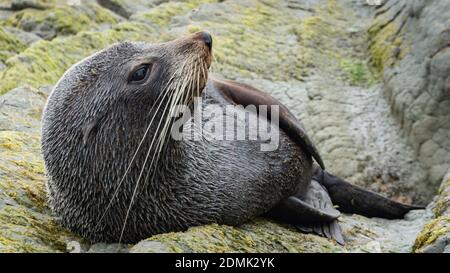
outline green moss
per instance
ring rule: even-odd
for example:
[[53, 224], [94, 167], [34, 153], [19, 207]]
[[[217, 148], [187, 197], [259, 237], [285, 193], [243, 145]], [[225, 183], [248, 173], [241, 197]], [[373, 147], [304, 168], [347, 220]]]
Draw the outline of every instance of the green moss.
[[[219, 73], [230, 78], [260, 76], [273, 80], [282, 80], [303, 79], [306, 70], [318, 63], [318, 58], [326, 60], [328, 56], [320, 55], [323, 53], [316, 47], [326, 48], [326, 54], [334, 55], [335, 47], [333, 43], [324, 43], [328, 36], [338, 39], [338, 28], [326, 22], [322, 17], [331, 16], [336, 16], [334, 10], [339, 3], [330, 0], [320, 11], [320, 15], [303, 20], [292, 12], [278, 8], [283, 4], [281, 0], [255, 1], [246, 1], [245, 5], [233, 2], [227, 3], [228, 8], [232, 10], [233, 16], [219, 13], [220, 20], [202, 21], [195, 21], [195, 25], [189, 24], [185, 29], [185, 33], [192, 33], [201, 30], [210, 31], [214, 37], [214, 59], [212, 73]], [[184, 3], [172, 2], [163, 4], [149, 12], [144, 12], [132, 17], [135, 19], [151, 22], [158, 28], [163, 29], [168, 26], [174, 16], [187, 13], [195, 5], [199, 3], [195, 1], [182, 2]], [[292, 37], [293, 41], [288, 41], [285, 37]], [[297, 35], [298, 43], [294, 42]], [[328, 63], [322, 66], [328, 67]]]
[[37, 25], [45, 25], [47, 28], [55, 29], [55, 35], [64, 35], [75, 34], [83, 30], [88, 30], [98, 25], [96, 24], [107, 23], [114, 24], [118, 22], [118, 17], [110, 11], [95, 4], [88, 4], [87, 6], [69, 5], [59, 5], [52, 8], [44, 10], [26, 9], [16, 13], [3, 24], [23, 29], [26, 31], [32, 31]]
[[160, 27], [164, 27], [168, 25], [174, 16], [185, 14], [195, 8], [202, 4], [209, 3], [217, 2], [217, 0], [183, 0], [185, 1], [169, 2], [161, 4], [147, 12], [141, 13], [135, 16], [136, 19], [147, 20]]
[[304, 41], [304, 45], [308, 47], [313, 47], [317, 49], [318, 46], [323, 48], [326, 39], [336, 33], [334, 29], [330, 26], [329, 22], [325, 21], [322, 16], [318, 15], [319, 16], [312, 16], [307, 18], [303, 21], [298, 33], [302, 39], [300, 40]]
[[373, 83], [372, 73], [370, 71], [366, 63], [359, 60], [345, 59], [341, 62], [341, 66], [344, 73], [344, 77], [351, 85], [358, 86], [367, 86]]
[[2, 159], [0, 166], [0, 172], [3, 177], [0, 184], [0, 190], [5, 195], [14, 200], [19, 204], [29, 207], [43, 209], [46, 207], [45, 178], [45, 173], [43, 161], [40, 156], [39, 141], [39, 136], [37, 135], [20, 132], [10, 131], [0, 131], [0, 157]]
[[0, 145], [0, 147], [5, 148], [12, 151], [20, 151], [20, 149], [21, 145], [13, 139], [9, 138], [1, 138]]
[[[294, 79], [301, 80], [313, 70], [341, 69], [340, 65], [342, 57], [337, 53], [345, 50], [336, 48], [334, 40], [343, 38], [339, 26], [327, 22], [321, 18], [329, 17], [339, 21], [339, 3], [331, 0], [317, 10], [317, 15], [304, 20], [279, 8], [280, 0], [259, 1], [249, 0], [244, 6], [238, 3], [229, 3], [230, 7], [235, 10], [234, 16], [224, 15], [221, 21], [196, 22], [185, 27], [185, 33], [191, 33], [200, 30], [210, 31], [214, 37], [214, 59], [211, 71], [230, 78], [259, 76], [272, 80], [288, 81]], [[163, 3], [150, 11], [135, 15], [136, 19], [150, 20], [154, 23], [153, 28], [147, 24], [135, 22], [126, 22], [115, 25], [111, 30], [100, 32], [80, 32], [73, 36], [54, 39], [50, 42], [42, 41], [36, 43], [22, 53], [6, 62], [7, 68], [0, 73], [0, 80], [4, 83], [0, 88], [0, 94], [20, 85], [27, 84], [35, 87], [45, 84], [54, 84], [66, 69], [74, 63], [96, 51], [114, 42], [126, 39], [134, 40], [165, 41], [175, 38], [162, 30], [161, 26], [167, 26], [173, 16], [186, 13], [203, 3], [215, 1], [197, 0]], [[362, 81], [357, 70], [350, 73], [358, 82]], [[292, 37], [293, 41], [287, 41], [285, 37]]]
[[[290, 46], [285, 43], [286, 31], [289, 35], [290, 28], [300, 23], [299, 19], [295, 17], [291, 17], [285, 14], [276, 7], [281, 1], [261, 2], [249, 1], [247, 6], [243, 7], [236, 4], [230, 6], [236, 11], [235, 16], [228, 18], [223, 18], [225, 22], [218, 23], [213, 21], [203, 26], [205, 30], [210, 30], [215, 36], [215, 45], [214, 50], [215, 60], [213, 63], [213, 71], [227, 76], [231, 78], [240, 77], [251, 77], [256, 74], [269, 79], [289, 80], [300, 76], [299, 68], [301, 65], [300, 60], [295, 53], [296, 45]], [[280, 32], [279, 27], [286, 27], [284, 32]]]
[[450, 216], [441, 216], [427, 223], [419, 234], [417, 238], [413, 247], [413, 252], [420, 252], [425, 247], [433, 243], [440, 237], [446, 234], [450, 233]]
[[201, 26], [193, 25], [188, 25], [187, 29], [189, 33], [194, 33], [198, 32], [203, 31], [203, 28]]
[[5, 206], [0, 211], [0, 252], [59, 252], [64, 251], [67, 242], [74, 239], [75, 237], [55, 223], [49, 216], [43, 215], [22, 207], [17, 207]]
[[433, 212], [436, 218], [442, 215], [446, 212], [447, 212], [450, 207], [450, 179], [447, 181], [442, 183], [439, 189], [435, 206], [434, 205]]
[[64, 251], [66, 242], [75, 237], [57, 225], [53, 220], [48, 209], [46, 196], [44, 168], [39, 148], [39, 133], [30, 133], [11, 131], [0, 131], [0, 172], [1, 176], [0, 183], [0, 197], [2, 201], [10, 200], [10, 205], [0, 205], [0, 252], [45, 252]]
[[[366, 66], [365, 56], [359, 53], [355, 52], [355, 48], [360, 47], [366, 43], [364, 37], [354, 37], [345, 30], [346, 21], [352, 21], [356, 15], [342, 8], [341, 2], [333, 0], [327, 0], [325, 4], [316, 8], [315, 15], [306, 18], [299, 24], [294, 27], [293, 31], [297, 36], [301, 46], [297, 52], [304, 70], [301, 72], [307, 75], [311, 73], [310, 71], [319, 71], [322, 73], [326, 73], [330, 76], [339, 75], [343, 72], [344, 79], [355, 85], [365, 85], [371, 81], [372, 75], [371, 71]], [[346, 18], [343, 17], [345, 13]]]
[[26, 135], [27, 134], [14, 131], [0, 131], [0, 148], [2, 148], [15, 152], [21, 151], [21, 148], [26, 140]]
[[398, 36], [398, 32], [399, 26], [394, 22], [389, 23], [385, 25], [381, 22], [377, 22], [370, 27], [368, 31], [370, 44], [369, 47], [369, 51], [371, 55], [372, 60], [372, 64], [379, 73], [382, 73], [385, 67], [390, 67], [405, 56], [408, 51], [407, 47], [402, 44], [402, 39]]
[[[191, 228], [185, 232], [169, 233], [157, 235], [146, 240], [149, 241], [155, 241], [163, 244], [166, 249], [171, 252], [205, 252], [209, 253], [238, 252], [341, 252], [346, 250], [331, 241], [317, 236], [312, 235], [302, 234], [287, 226], [281, 226], [271, 221], [261, 219], [257, 219], [238, 227], [234, 227], [214, 224]], [[147, 251], [144, 249], [139, 249], [139, 251]], [[151, 252], [151, 249], [146, 250]]]
[[255, 244], [250, 237], [249, 237], [230, 226], [220, 226], [216, 224], [192, 228], [186, 233], [169, 233], [157, 235], [150, 238], [151, 241], [158, 241], [166, 245], [169, 250], [173, 252], [210, 252], [221, 253], [226, 252], [231, 249], [245, 251], [245, 250], [250, 251], [252, 246]]
[[8, 33], [1, 27], [0, 28], [0, 62], [4, 62], [5, 61], [12, 56], [20, 52], [26, 48], [26, 45], [22, 44], [17, 38], [12, 35]]
[[[3, 0], [3, 2], [8, 2], [6, 3], [11, 4], [11, 2], [16, 2], [16, 6], [18, 3], [20, 7], [21, 3], [26, 2], [28, 7], [36, 9], [47, 9], [53, 7], [58, 1], [61, 2], [60, 0], [36, 0], [18, 1], [13, 1]], [[0, 3], [2, 2], [1, 0]]]
[[41, 86], [47, 84], [54, 84], [69, 67], [78, 61], [111, 44], [123, 40], [143, 40], [151, 38], [152, 30], [147, 26], [143, 24], [126, 22], [118, 25], [107, 31], [99, 32], [95, 31], [89, 32], [81, 32], [73, 36], [63, 37], [58, 37], [51, 41], [47, 41], [43, 40], [35, 43], [28, 48], [16, 57], [8, 59], [6, 63], [7, 68], [0, 73], [0, 79], [4, 84], [0, 86], [0, 94], [10, 90], [20, 85], [29, 85], [35, 87]]

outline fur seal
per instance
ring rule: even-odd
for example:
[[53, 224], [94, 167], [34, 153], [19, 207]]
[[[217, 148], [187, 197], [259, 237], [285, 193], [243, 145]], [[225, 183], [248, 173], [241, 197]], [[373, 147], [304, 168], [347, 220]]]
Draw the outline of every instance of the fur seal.
[[[42, 149], [48, 177], [47, 186], [50, 205], [62, 226], [94, 242], [120, 242], [133, 243], [158, 233], [184, 230], [192, 226], [213, 223], [238, 225], [258, 215], [262, 215], [293, 224], [301, 231], [312, 232], [331, 238], [342, 244], [344, 240], [336, 220], [341, 213], [333, 207], [338, 204], [344, 212], [355, 212], [369, 216], [400, 218], [408, 211], [417, 207], [396, 203], [377, 194], [354, 186], [324, 171], [324, 165], [317, 150], [300, 123], [288, 109], [269, 95], [250, 86], [232, 81], [214, 79], [207, 76], [212, 54], [212, 37], [207, 33], [201, 32], [190, 36], [159, 44], [149, 44], [141, 42], [122, 42], [105, 49], [72, 66], [57, 83], [48, 99], [42, 118]], [[192, 106], [195, 96], [201, 96], [205, 104], [279, 107], [279, 122], [277, 127], [270, 122], [272, 118], [261, 115], [258, 111], [249, 113], [248, 118], [264, 122], [279, 134], [279, 145], [276, 150], [265, 152], [260, 150], [261, 139], [236, 141], [192, 140], [175, 141], [168, 134], [175, 121], [172, 115], [177, 104]]]

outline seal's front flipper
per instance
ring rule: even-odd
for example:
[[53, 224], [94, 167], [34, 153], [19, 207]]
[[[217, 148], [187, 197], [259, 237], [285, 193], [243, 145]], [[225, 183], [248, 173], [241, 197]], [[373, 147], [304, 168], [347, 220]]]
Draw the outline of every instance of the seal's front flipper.
[[369, 217], [377, 217], [389, 219], [398, 219], [403, 218], [405, 214], [411, 210], [418, 209], [422, 209], [425, 207], [404, 204], [393, 201], [376, 193], [351, 184], [338, 177], [318, 168], [316, 168], [314, 172], [313, 179], [319, 181], [327, 190], [334, 205], [337, 205], [339, 210], [342, 212], [359, 214]]
[[279, 203], [267, 213], [267, 216], [273, 219], [293, 224], [296, 228], [303, 232], [312, 233], [334, 239], [340, 244], [344, 244], [341, 230], [337, 222], [337, 218], [340, 216], [340, 212], [335, 209], [325, 188], [315, 181], [311, 181], [311, 183], [303, 193], [300, 192], [283, 200]]
[[[325, 169], [324, 164], [315, 146], [309, 138], [299, 120], [280, 102], [268, 94], [251, 86], [227, 80], [220, 80], [214, 79], [213, 83], [221, 94], [226, 99], [231, 103], [244, 106], [245, 107], [249, 105], [259, 106], [263, 105], [267, 106], [267, 114], [271, 115], [271, 106], [279, 106], [279, 127], [290, 136], [293, 140], [307, 151], [321, 167], [323, 169]], [[270, 119], [270, 115], [266, 118]]]

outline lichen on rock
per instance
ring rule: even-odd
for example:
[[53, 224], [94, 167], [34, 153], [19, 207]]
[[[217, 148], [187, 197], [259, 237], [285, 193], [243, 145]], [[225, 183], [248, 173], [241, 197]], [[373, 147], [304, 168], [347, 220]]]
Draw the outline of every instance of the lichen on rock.
[[406, 50], [402, 44], [402, 39], [398, 35], [397, 31], [399, 31], [399, 25], [395, 22], [390, 22], [385, 25], [380, 26], [381, 23], [376, 23], [368, 30], [369, 36], [371, 41], [369, 49], [371, 54], [372, 60], [372, 65], [381, 73], [383, 72], [385, 67], [391, 67], [395, 64], [397, 60], [402, 58], [405, 54]]
[[0, 26], [0, 62], [5, 62], [9, 57], [13, 56], [21, 51], [25, 48], [25, 45], [18, 39], [13, 35], [5, 31], [3, 27]]
[[449, 244], [450, 240], [450, 216], [441, 216], [437, 218], [432, 220], [428, 223], [425, 226], [418, 236], [414, 245], [414, 251], [417, 252], [431, 252], [429, 251], [435, 252], [439, 251], [443, 252], [443, 248], [436, 249], [435, 243], [441, 238], [446, 237], [446, 241], [444, 242], [443, 247], [445, 247]]
[[15, 27], [29, 32], [33, 32], [45, 39], [50, 40], [57, 36], [75, 34], [81, 31], [91, 29], [101, 24], [116, 24], [120, 19], [119, 17], [107, 9], [105, 9], [98, 5], [93, 3], [89, 3], [85, 5], [57, 5], [45, 10], [33, 9], [25, 9], [16, 13], [7, 20], [2, 23], [3, 25]]
[[[3, 130], [0, 131], [0, 252], [47, 252], [64, 251], [66, 242], [78, 238], [62, 228], [56, 223], [47, 206], [44, 166], [40, 151], [40, 134], [38, 124], [40, 116], [35, 114], [35, 108], [41, 109], [46, 99], [39, 90], [29, 88], [15, 89], [4, 96], [0, 97], [0, 102], [5, 103], [0, 108], [0, 123]], [[4, 123], [1, 118], [6, 115], [14, 120], [14, 124], [10, 123]], [[28, 102], [20, 101], [27, 97], [33, 101], [26, 106]], [[25, 107], [21, 111], [17, 111], [17, 107]]]
[[234, 227], [214, 224], [198, 227], [194, 227], [185, 232], [171, 233], [156, 235], [145, 240], [130, 248], [130, 252], [152, 252], [156, 251], [175, 252], [205, 252], [209, 253], [238, 252], [343, 252], [345, 249], [334, 242], [312, 235], [302, 234], [291, 227], [274, 223], [274, 222], [262, 219], [256, 219], [239, 227]]
[[433, 219], [428, 222], [416, 238], [413, 249], [416, 252], [448, 252], [450, 249], [450, 169], [444, 178], [437, 194], [432, 203], [427, 207], [433, 215]]
[[[140, 23], [135, 23], [125, 22], [117, 25], [111, 29], [106, 31], [91, 31], [81, 32], [73, 36], [63, 37], [58, 37], [51, 41], [42, 40], [33, 44], [19, 55], [9, 59], [5, 62], [6, 68], [0, 72], [0, 80], [5, 83], [0, 88], [0, 94], [12, 89], [20, 85], [28, 84], [34, 87], [38, 87], [42, 85], [55, 83], [64, 72], [73, 64], [85, 57], [116, 42], [124, 40], [143, 40], [151, 38], [152, 28]], [[27, 74], [27, 78], [22, 76]]]

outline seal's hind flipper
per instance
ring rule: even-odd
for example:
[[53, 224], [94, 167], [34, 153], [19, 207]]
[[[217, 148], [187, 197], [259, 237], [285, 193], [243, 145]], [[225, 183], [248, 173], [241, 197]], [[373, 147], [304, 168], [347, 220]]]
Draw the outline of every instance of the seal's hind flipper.
[[283, 200], [279, 203], [267, 213], [268, 217], [292, 224], [300, 231], [308, 233], [314, 233], [321, 236], [334, 239], [340, 244], [344, 244], [341, 230], [336, 219], [340, 216], [340, 212], [335, 209], [325, 188], [317, 182], [313, 180], [305, 191], [289, 197]]
[[425, 207], [404, 204], [393, 201], [376, 193], [351, 184], [338, 177], [316, 167], [313, 178], [321, 183], [327, 190], [333, 203], [338, 206], [338, 208], [341, 212], [354, 213], [370, 217], [379, 217], [389, 219], [396, 219], [403, 218], [405, 214], [411, 210], [418, 209], [422, 209]]
[[327, 207], [328, 208], [322, 207], [323, 208], [315, 207], [320, 204], [311, 204], [306, 202], [302, 200], [296, 196], [291, 196], [278, 203], [268, 214], [268, 216], [273, 218], [294, 224], [296, 223], [329, 222], [339, 217], [340, 212], [333, 208]]
[[226, 99], [231, 103], [244, 106], [253, 105], [258, 106], [263, 105], [267, 105], [267, 113], [270, 119], [271, 106], [276, 104], [279, 108], [279, 127], [290, 136], [293, 140], [307, 151], [323, 169], [325, 169], [324, 164], [315, 146], [309, 138], [300, 122], [283, 104], [268, 94], [251, 86], [227, 80], [220, 80], [214, 79], [213, 82], [217, 89], [222, 95]]
[[333, 221], [326, 223], [302, 223], [293, 225], [301, 232], [306, 233], [312, 233], [325, 237], [329, 239], [334, 239], [337, 243], [341, 245], [345, 245], [345, 242], [343, 237], [341, 228], [339, 225], [337, 220], [333, 220]]

